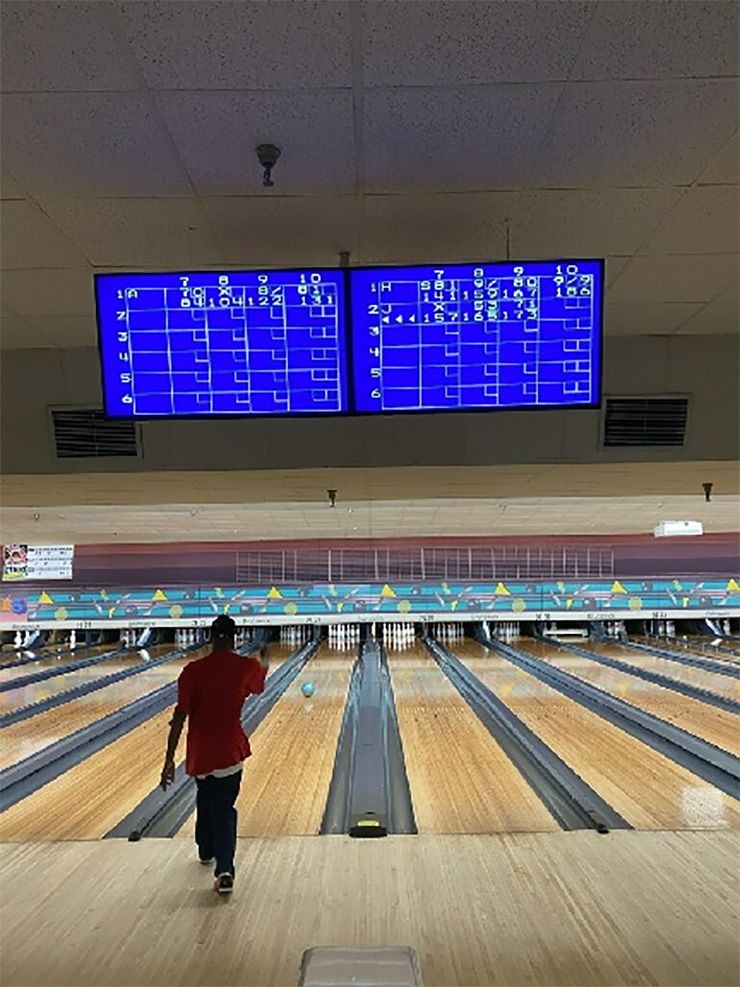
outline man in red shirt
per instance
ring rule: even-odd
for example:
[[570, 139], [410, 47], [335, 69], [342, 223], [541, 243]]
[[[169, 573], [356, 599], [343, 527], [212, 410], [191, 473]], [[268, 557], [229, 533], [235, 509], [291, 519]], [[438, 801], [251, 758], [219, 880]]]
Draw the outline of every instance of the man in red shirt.
[[196, 779], [197, 788], [195, 837], [201, 862], [208, 865], [215, 860], [215, 888], [220, 894], [233, 891], [237, 821], [236, 800], [239, 793], [244, 760], [251, 754], [248, 740], [241, 726], [241, 710], [247, 695], [263, 692], [268, 663], [265, 650], [260, 651], [260, 661], [235, 654], [233, 650], [236, 628], [234, 620], [225, 614], [215, 619], [211, 627], [212, 653], [188, 664], [179, 675], [177, 704], [171, 721], [161, 785], [164, 790], [174, 780], [176, 751], [185, 719], [189, 717], [186, 751], [186, 772]]

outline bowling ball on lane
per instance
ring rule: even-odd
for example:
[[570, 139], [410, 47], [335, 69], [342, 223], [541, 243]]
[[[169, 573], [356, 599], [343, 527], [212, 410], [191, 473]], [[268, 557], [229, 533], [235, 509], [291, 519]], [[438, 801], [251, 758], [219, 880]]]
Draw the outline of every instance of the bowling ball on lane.
[[314, 694], [314, 687], [313, 683], [309, 682], [305, 682], [302, 686], [301, 690], [304, 697], [309, 698]]

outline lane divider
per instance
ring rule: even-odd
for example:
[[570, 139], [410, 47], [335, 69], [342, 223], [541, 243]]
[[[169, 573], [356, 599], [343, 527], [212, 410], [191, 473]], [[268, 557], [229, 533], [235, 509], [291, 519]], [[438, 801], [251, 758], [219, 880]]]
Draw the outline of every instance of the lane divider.
[[728, 752], [666, 721], [604, 691], [563, 670], [554, 668], [543, 661], [513, 647], [480, 635], [479, 640], [485, 646], [562, 694], [574, 700], [729, 795], [740, 799], [740, 759]]
[[568, 642], [554, 641], [539, 634], [535, 637], [542, 642], [552, 645], [563, 651], [567, 651], [604, 666], [623, 672], [713, 706], [734, 713], [740, 713], [740, 703], [730, 698], [670, 677], [661, 673], [639, 667]]
[[50, 668], [41, 670], [0, 684], [0, 693], [23, 688], [30, 685], [115, 658], [138, 650], [134, 648], [124, 647]]
[[428, 638], [425, 642], [427, 648], [442, 670], [560, 825], [563, 830], [595, 829], [599, 834], [606, 834], [613, 829], [629, 829], [633, 828], [608, 802], [593, 789], [476, 676], [453, 653], [436, 641]]
[[157, 658], [134, 665], [115, 673], [82, 684], [48, 697], [43, 700], [12, 710], [0, 716], [0, 729], [4, 728], [93, 692], [143, 671], [150, 669], [204, 647], [203, 643], [175, 650]]

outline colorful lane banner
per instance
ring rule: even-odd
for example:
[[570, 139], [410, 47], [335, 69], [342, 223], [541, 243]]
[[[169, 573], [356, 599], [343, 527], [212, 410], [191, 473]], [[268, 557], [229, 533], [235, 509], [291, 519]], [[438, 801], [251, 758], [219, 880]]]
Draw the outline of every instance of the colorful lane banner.
[[58, 580], [73, 579], [74, 545], [61, 545], [43, 546], [23, 544], [3, 545], [3, 564], [2, 581], [47, 580]]
[[513, 615], [525, 620], [570, 615], [576, 620], [606, 613], [624, 618], [642, 613], [740, 610], [740, 577], [708, 580], [682, 579], [584, 581], [570, 580], [541, 582], [505, 581], [482, 584], [438, 583], [432, 584], [328, 584], [214, 587], [170, 587], [121, 589], [48, 587], [42, 591], [5, 593], [0, 600], [0, 620], [5, 623], [65, 621], [101, 623], [110, 622], [183, 621], [209, 622], [222, 612], [257, 623], [261, 617], [270, 620], [310, 619], [315, 622], [341, 615], [362, 619], [363, 615], [430, 616], [479, 614], [496, 616]]

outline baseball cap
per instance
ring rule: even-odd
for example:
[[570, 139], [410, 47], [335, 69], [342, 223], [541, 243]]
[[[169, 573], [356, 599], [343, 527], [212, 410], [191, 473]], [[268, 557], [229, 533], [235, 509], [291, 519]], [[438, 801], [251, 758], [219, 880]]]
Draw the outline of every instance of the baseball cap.
[[236, 623], [231, 617], [225, 614], [221, 614], [212, 622], [211, 629], [211, 639], [224, 638], [231, 638], [235, 636], [236, 632]]

